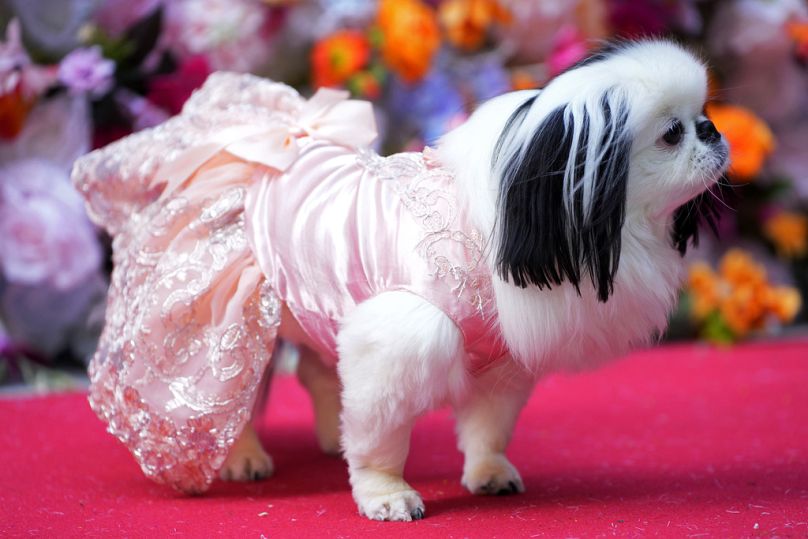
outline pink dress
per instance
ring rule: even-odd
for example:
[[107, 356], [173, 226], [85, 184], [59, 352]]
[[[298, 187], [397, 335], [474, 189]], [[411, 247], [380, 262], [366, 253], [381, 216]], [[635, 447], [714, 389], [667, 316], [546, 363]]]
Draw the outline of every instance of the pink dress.
[[336, 361], [336, 336], [340, 322], [357, 304], [384, 291], [405, 290], [423, 297], [446, 313], [463, 333], [469, 372], [480, 373], [506, 354], [497, 323], [490, 273], [483, 260], [484, 239], [468, 222], [457, 202], [453, 175], [439, 165], [432, 152], [399, 154], [383, 158], [366, 148], [376, 136], [371, 105], [346, 99], [346, 93], [322, 89], [308, 102], [287, 86], [247, 75], [216, 73], [190, 98], [181, 115], [154, 129], [141, 132], [82, 158], [74, 167], [73, 180], [86, 199], [92, 218], [113, 236], [114, 264], [104, 331], [90, 367], [90, 404], [112, 432], [130, 448], [147, 476], [191, 493], [206, 490], [251, 414], [258, 386], [272, 352], [283, 302], [328, 361]]

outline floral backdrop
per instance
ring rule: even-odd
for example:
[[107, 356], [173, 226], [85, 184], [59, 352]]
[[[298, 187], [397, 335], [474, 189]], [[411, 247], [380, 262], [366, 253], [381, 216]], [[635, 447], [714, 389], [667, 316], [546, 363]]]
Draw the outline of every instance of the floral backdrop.
[[342, 87], [373, 102], [382, 134], [378, 149], [383, 153], [422, 148], [465, 119], [476, 103], [507, 91], [541, 86], [606, 39], [661, 35], [673, 37], [700, 52], [711, 66], [711, 100], [706, 111], [730, 143], [732, 165], [720, 192], [718, 238], [703, 230], [700, 248], [688, 255], [692, 266], [679, 310], [674, 316], [669, 337], [698, 338], [720, 344], [803, 331], [793, 325], [807, 321], [801, 300], [808, 292], [808, 47], [808, 6], [801, 0], [107, 0], [0, 0], [0, 382], [33, 378], [55, 366], [81, 366], [93, 350], [102, 325], [109, 268], [109, 241], [89, 222], [80, 198], [69, 182], [70, 166], [79, 155], [138, 130], [150, 127], [179, 112], [188, 96], [215, 70], [251, 72], [285, 82], [307, 95], [319, 86]]

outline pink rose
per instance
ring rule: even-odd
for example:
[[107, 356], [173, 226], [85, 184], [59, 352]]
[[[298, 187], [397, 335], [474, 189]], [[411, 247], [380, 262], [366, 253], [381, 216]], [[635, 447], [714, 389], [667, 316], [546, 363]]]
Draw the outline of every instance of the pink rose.
[[100, 249], [92, 226], [86, 217], [81, 199], [72, 187], [66, 172], [54, 164], [38, 159], [27, 159], [14, 162], [0, 169], [0, 266], [7, 280], [15, 283], [34, 284], [46, 283], [58, 289], [69, 289], [98, 269], [101, 258]]

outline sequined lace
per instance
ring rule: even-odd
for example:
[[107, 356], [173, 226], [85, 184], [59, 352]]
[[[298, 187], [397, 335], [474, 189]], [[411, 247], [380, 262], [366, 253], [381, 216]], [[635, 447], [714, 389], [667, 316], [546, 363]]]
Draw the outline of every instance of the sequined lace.
[[[249, 416], [261, 376], [267, 364], [280, 318], [279, 300], [254, 263], [244, 236], [244, 192], [256, 174], [256, 167], [241, 163], [214, 163], [201, 169], [177, 194], [161, 197], [163, 185], [153, 177], [161, 164], [221, 128], [259, 121], [290, 121], [303, 102], [289, 87], [250, 77], [217, 73], [189, 100], [182, 115], [152, 130], [141, 132], [83, 158], [74, 168], [73, 180], [86, 197], [94, 220], [114, 235], [114, 265], [107, 307], [107, 322], [90, 368], [91, 386], [89, 399], [94, 411], [108, 423], [108, 430], [131, 448], [146, 476], [188, 492], [201, 492], [211, 482]], [[216, 182], [222, 173], [239, 181]]]

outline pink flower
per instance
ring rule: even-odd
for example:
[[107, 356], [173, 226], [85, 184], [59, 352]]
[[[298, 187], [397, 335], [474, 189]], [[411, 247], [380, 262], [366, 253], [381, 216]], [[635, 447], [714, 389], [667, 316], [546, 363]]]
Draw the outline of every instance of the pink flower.
[[182, 63], [177, 71], [169, 74], [157, 75], [151, 78], [146, 98], [152, 103], [172, 114], [178, 114], [186, 101], [195, 89], [199, 88], [205, 81], [210, 73], [208, 62], [204, 56], [199, 55], [188, 58]]
[[553, 77], [559, 74], [585, 57], [588, 51], [586, 42], [575, 27], [570, 25], [565, 25], [556, 34], [552, 51], [547, 61], [549, 74]]
[[115, 65], [113, 61], [106, 59], [102, 56], [100, 47], [96, 47], [76, 49], [63, 58], [59, 66], [59, 80], [69, 88], [72, 95], [88, 93], [92, 96], [99, 97], [109, 91], [113, 83], [113, 76], [115, 69]]
[[173, 0], [165, 4], [165, 29], [162, 37], [163, 43], [181, 58], [203, 55], [214, 70], [229, 70], [241, 72], [254, 72], [271, 59], [271, 43], [275, 28], [271, 27], [273, 13], [266, 3], [249, 0]]
[[65, 170], [43, 159], [26, 159], [13, 162], [0, 169], [0, 268], [9, 282], [28, 284], [47, 284], [62, 290], [69, 289], [97, 270], [101, 259], [100, 249], [92, 226], [86, 217], [81, 199], [71, 185]]

